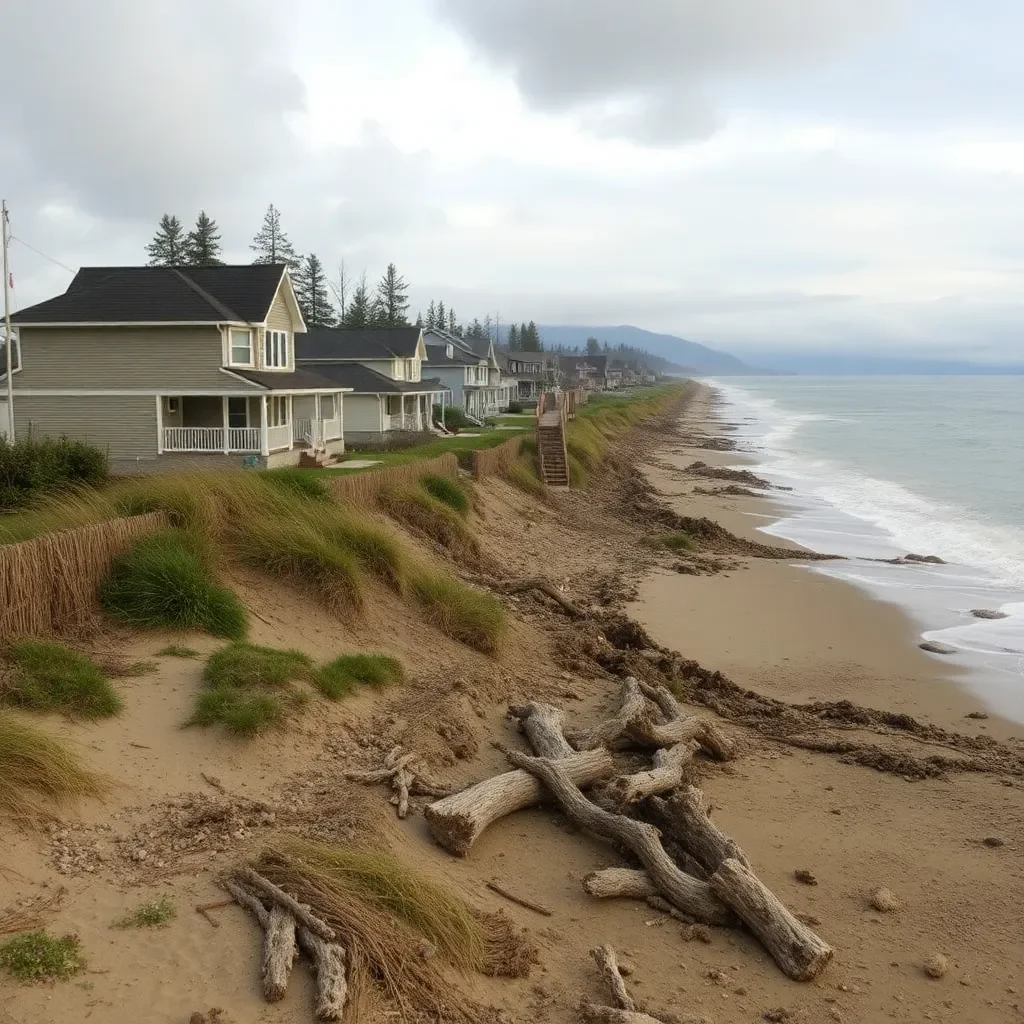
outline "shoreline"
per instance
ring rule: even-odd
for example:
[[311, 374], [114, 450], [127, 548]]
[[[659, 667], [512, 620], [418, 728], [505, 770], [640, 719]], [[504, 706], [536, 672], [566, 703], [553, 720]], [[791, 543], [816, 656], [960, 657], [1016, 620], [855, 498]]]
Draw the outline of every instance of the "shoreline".
[[[683, 515], [710, 517], [741, 538], [793, 549], [793, 562], [750, 559], [733, 572], [700, 578], [658, 572], [645, 580], [629, 612], [659, 641], [746, 684], [792, 702], [849, 699], [863, 705], [903, 711], [952, 729], [973, 732], [976, 724], [965, 716], [974, 713], [987, 714], [982, 734], [1001, 739], [1024, 734], [1024, 724], [999, 713], [967, 682], [973, 670], [920, 650], [922, 626], [901, 604], [884, 600], [854, 582], [817, 571], [816, 564], [799, 560], [806, 547], [757, 528], [786, 516], [785, 504], [762, 494], [749, 497], [696, 495], [692, 488], [711, 482], [687, 476], [683, 470], [695, 460], [716, 466], [756, 463], [749, 454], [738, 450], [716, 451], [673, 442], [645, 475], [669, 506]], [[721, 437], [723, 423], [711, 387], [706, 385], [682, 419], [683, 433]], [[811, 636], [829, 638], [820, 650], [807, 642]], [[820, 681], [811, 678], [816, 666]]]

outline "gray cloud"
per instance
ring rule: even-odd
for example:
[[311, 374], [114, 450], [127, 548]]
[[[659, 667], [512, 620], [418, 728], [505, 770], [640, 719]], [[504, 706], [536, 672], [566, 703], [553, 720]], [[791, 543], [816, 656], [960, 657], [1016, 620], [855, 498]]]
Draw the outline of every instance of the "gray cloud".
[[906, 0], [755, 0], [631, 0], [588, 0], [585, 6], [573, 0], [436, 0], [442, 12], [486, 58], [509, 68], [526, 100], [540, 110], [579, 112], [599, 134], [617, 134], [647, 142], [675, 141], [709, 134], [718, 119], [709, 85], [728, 77], [787, 73], [796, 67], [817, 65], [828, 55], [863, 38], [907, 5]]

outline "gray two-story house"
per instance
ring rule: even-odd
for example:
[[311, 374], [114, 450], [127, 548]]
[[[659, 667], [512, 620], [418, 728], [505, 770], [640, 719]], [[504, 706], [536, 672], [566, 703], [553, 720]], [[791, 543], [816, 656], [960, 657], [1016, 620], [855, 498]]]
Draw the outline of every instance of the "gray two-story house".
[[475, 341], [458, 337], [437, 328], [424, 330], [427, 356], [424, 365], [424, 372], [437, 377], [452, 391], [452, 403], [477, 420], [497, 413], [508, 406], [509, 389], [502, 384], [500, 367], [492, 343], [487, 340]]
[[297, 464], [303, 451], [336, 453], [344, 450], [343, 385], [295, 365], [295, 337], [307, 332], [287, 269], [282, 264], [201, 267], [86, 267], [78, 272], [64, 294], [22, 310], [11, 318], [19, 338], [17, 368], [12, 374], [14, 405], [1, 420], [13, 423], [15, 437], [68, 435], [106, 449], [114, 472], [153, 472], [176, 468], [267, 467]]

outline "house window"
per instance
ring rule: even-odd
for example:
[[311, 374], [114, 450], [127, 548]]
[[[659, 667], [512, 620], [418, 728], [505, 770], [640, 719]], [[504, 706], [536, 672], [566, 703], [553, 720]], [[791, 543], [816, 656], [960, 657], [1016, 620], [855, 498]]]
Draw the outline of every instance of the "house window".
[[264, 368], [278, 369], [287, 368], [289, 360], [289, 335], [286, 331], [268, 330], [265, 332], [264, 347]]
[[235, 329], [230, 329], [230, 365], [253, 366], [252, 334], [251, 330]]
[[335, 418], [335, 397], [332, 395], [323, 395], [320, 400], [321, 406], [321, 418], [327, 420], [331, 420]]
[[228, 398], [228, 422], [229, 428], [245, 428], [249, 426], [248, 417], [248, 398]]
[[388, 396], [387, 401], [387, 411], [388, 415], [398, 415], [402, 413], [402, 400], [400, 396]]
[[268, 406], [268, 426], [285, 426], [288, 422], [288, 401], [287, 397], [279, 396], [274, 396], [269, 399]]
[[176, 415], [179, 410], [179, 398], [166, 397], [165, 402], [165, 412], [170, 415]]
[[415, 359], [406, 360], [406, 375], [405, 379], [409, 381], [414, 381], [417, 379], [415, 373]]
[[404, 365], [404, 361], [396, 359], [393, 363], [393, 379], [400, 380], [405, 379], [403, 375]]

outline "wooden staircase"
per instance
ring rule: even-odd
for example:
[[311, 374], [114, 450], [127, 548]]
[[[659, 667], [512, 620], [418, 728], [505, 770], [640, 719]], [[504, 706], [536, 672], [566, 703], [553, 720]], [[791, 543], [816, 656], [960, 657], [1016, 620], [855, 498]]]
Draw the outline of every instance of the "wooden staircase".
[[541, 478], [547, 486], [568, 488], [570, 483], [565, 438], [565, 418], [559, 395], [550, 394], [545, 396], [545, 411], [539, 413], [537, 423], [537, 451]]

